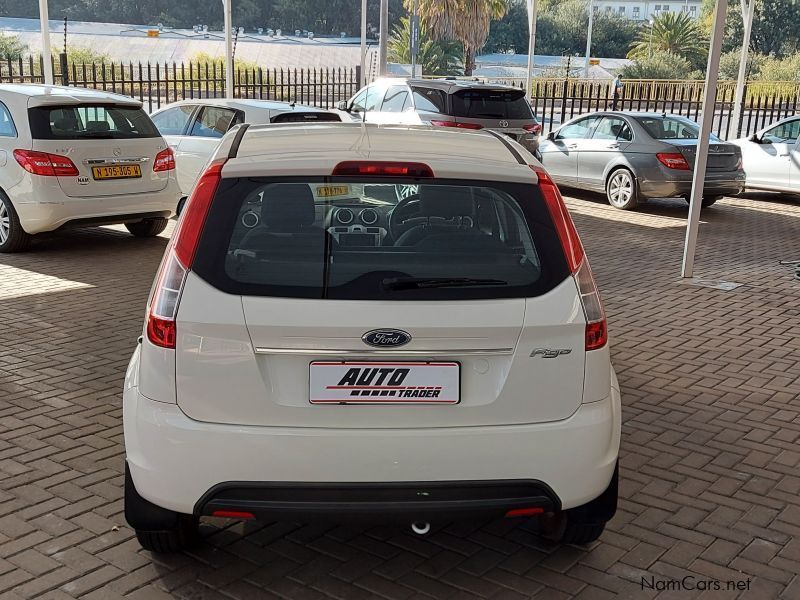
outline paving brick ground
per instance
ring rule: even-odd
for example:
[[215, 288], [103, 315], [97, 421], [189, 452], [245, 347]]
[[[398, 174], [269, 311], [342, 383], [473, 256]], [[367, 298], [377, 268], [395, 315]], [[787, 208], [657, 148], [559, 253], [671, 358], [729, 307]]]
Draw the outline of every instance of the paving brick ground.
[[[537, 537], [534, 523], [480, 522], [439, 526], [431, 536], [418, 539], [402, 528], [320, 527], [214, 521], [202, 527], [207, 544], [190, 554], [163, 558], [140, 550], [122, 515], [123, 448], [120, 392], [125, 367], [141, 326], [146, 295], [167, 239], [136, 240], [117, 228], [76, 231], [40, 240], [29, 254], [0, 256], [0, 597], [68, 599], [357, 598], [581, 598], [800, 598], [800, 284], [779, 260], [800, 260], [800, 202], [767, 196], [726, 200], [703, 214], [697, 275], [745, 284], [729, 292], [683, 285], [678, 279], [686, 206], [681, 202], [651, 204], [635, 215], [615, 211], [594, 196], [569, 199], [606, 301], [624, 404], [620, 511], [600, 541], [587, 548], [551, 546]], [[749, 591], [655, 591], [641, 588], [642, 577], [662, 587], [689, 575], [695, 586], [706, 580], [749, 584]]]

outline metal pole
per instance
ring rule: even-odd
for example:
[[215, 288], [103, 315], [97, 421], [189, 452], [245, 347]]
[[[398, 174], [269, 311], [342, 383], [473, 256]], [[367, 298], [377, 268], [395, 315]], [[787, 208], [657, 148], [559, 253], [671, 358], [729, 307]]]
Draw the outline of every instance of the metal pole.
[[532, 96], [532, 85], [533, 71], [535, 64], [535, 41], [538, 13], [537, 0], [528, 0], [529, 37], [528, 54], [528, 61], [526, 79], [526, 94], [530, 99]]
[[409, 24], [410, 28], [410, 35], [409, 39], [411, 47], [410, 46], [411, 56], [411, 76], [412, 78], [416, 77], [416, 71], [417, 57], [419, 42], [419, 33], [417, 19], [417, 0], [413, 0], [412, 7], [411, 19]]
[[740, 55], [740, 60], [734, 102], [732, 137], [737, 138], [740, 134], [740, 125], [742, 116], [741, 112], [743, 103], [744, 87], [747, 75], [747, 66], [749, 51], [749, 44], [751, 36], [755, 4], [755, 0], [740, 0], [744, 27], [743, 40]]
[[589, 15], [586, 50], [584, 73], [584, 78], [588, 79], [589, 73], [592, 38], [594, 12], [593, 7], [593, 0], [589, 0], [588, 11], [589, 9]]
[[379, 75], [384, 77], [387, 73], [387, 53], [388, 37], [389, 33], [388, 28], [388, 0], [380, 0], [380, 7], [379, 34]]
[[232, 99], [234, 92], [234, 71], [233, 48], [232, 25], [232, 0], [222, 0], [223, 4], [224, 15], [225, 53], [225, 92], [226, 98]]
[[713, 123], [721, 49], [725, 30], [725, 24], [728, 0], [717, 0], [714, 15], [713, 25], [707, 67], [707, 76], [702, 104], [702, 113], [694, 169], [689, 214], [686, 233], [681, 277], [691, 278], [693, 274], [695, 255], [706, 170], [710, 136]]
[[361, 28], [360, 67], [361, 79], [360, 86], [365, 86], [367, 81], [366, 66], [366, 39], [367, 17], [367, 0], [362, 0], [361, 9]]
[[45, 84], [52, 85], [54, 82], [49, 26], [49, 21], [48, 4], [47, 0], [39, 0], [40, 25], [41, 29], [42, 49], [43, 74]]

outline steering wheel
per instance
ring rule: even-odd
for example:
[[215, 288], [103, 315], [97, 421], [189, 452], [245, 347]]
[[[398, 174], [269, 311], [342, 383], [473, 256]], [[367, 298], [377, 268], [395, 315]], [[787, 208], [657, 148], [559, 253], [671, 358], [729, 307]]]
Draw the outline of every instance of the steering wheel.
[[391, 211], [388, 218], [388, 233], [395, 242], [407, 231], [418, 224], [423, 224], [428, 222], [427, 217], [419, 216], [421, 210], [419, 193], [408, 196], [399, 201]]

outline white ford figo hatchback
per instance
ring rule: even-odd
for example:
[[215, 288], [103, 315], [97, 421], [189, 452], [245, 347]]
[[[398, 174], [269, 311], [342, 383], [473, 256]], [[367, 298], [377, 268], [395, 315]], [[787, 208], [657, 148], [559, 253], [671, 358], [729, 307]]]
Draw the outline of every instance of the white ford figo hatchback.
[[544, 534], [557, 541], [583, 544], [596, 539], [616, 510], [620, 411], [619, 387], [610, 361], [605, 315], [581, 242], [556, 186], [523, 147], [499, 134], [352, 124], [240, 126], [228, 133], [193, 191], [159, 269], [148, 304], [143, 335], [128, 368], [124, 392], [124, 430], [127, 456], [125, 514], [143, 547], [155, 551], [177, 551], [196, 539], [199, 517], [296, 521], [361, 519], [404, 521], [423, 534], [433, 523], [467, 518], [539, 517]]
[[65, 87], [27, 84], [2, 84], [0, 88], [0, 253], [26, 250], [35, 234], [72, 226], [124, 223], [132, 234], [139, 237], [155, 236], [164, 230], [180, 199], [173, 152], [142, 108], [142, 103], [132, 98], [100, 91]]

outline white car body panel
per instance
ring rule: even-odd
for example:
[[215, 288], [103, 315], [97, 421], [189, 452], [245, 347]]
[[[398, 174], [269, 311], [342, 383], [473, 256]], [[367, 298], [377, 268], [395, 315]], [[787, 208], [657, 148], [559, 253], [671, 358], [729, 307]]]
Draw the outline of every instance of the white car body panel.
[[[783, 192], [796, 194], [800, 193], [800, 135], [793, 140], [775, 141], [771, 143], [755, 142], [749, 137], [737, 139], [732, 142], [741, 148], [743, 165], [746, 175], [746, 188], [753, 190], [762, 190]], [[755, 135], [760, 139], [766, 136], [782, 127], [790, 127], [800, 132], [800, 116], [795, 116], [777, 122], [759, 131]]]

